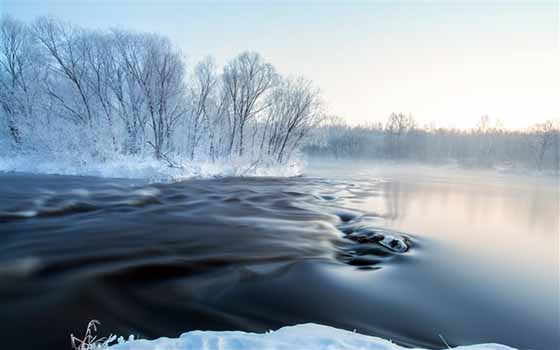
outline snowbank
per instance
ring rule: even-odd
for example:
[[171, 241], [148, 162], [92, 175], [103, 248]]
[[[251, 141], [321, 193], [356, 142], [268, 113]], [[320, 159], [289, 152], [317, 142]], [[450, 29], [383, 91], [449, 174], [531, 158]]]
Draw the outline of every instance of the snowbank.
[[286, 177], [300, 175], [303, 165], [299, 159], [293, 159], [287, 164], [263, 161], [258, 164], [247, 159], [233, 159], [213, 162], [205, 161], [183, 161], [179, 160], [180, 168], [169, 166], [166, 162], [157, 160], [151, 157], [115, 156], [102, 162], [89, 159], [80, 159], [65, 157], [58, 159], [36, 155], [19, 155], [21, 156], [0, 157], [0, 172], [21, 172], [39, 174], [64, 175], [93, 176], [112, 178], [145, 179], [152, 181], [177, 181], [190, 178], [203, 178], [233, 176], [271, 176]]
[[[179, 338], [161, 338], [154, 340], [129, 340], [109, 347], [109, 350], [248, 350], [410, 350], [380, 338], [373, 337], [325, 326], [314, 324], [303, 324], [281, 328], [276, 331], [262, 334], [248, 333], [237, 331], [222, 332], [202, 331], [194, 331], [182, 334]], [[496, 344], [481, 344], [454, 348], [464, 350], [511, 350], [512, 348]]]

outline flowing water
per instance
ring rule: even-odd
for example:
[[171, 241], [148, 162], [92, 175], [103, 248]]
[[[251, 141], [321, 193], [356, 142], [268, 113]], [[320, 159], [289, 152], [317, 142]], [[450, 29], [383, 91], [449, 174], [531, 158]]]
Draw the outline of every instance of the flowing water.
[[145, 338], [176, 335], [191, 329], [265, 331], [286, 325], [315, 322], [394, 340], [404, 345], [443, 348], [442, 336], [451, 346], [495, 341], [523, 349], [551, 350], [559, 348], [558, 185], [555, 178], [454, 170], [333, 163], [329, 166], [312, 166], [304, 176], [295, 178], [226, 178], [154, 184], [134, 180], [19, 174], [0, 174], [0, 342], [5, 349], [69, 349], [69, 333], [82, 334], [89, 319], [102, 321], [101, 333], [133, 334]]

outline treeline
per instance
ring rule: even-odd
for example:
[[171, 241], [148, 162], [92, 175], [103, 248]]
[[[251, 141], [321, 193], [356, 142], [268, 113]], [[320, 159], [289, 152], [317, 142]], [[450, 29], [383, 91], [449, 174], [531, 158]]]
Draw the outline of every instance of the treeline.
[[458, 162], [463, 165], [488, 167], [495, 166], [518, 167], [541, 170], [558, 170], [560, 161], [560, 126], [558, 121], [548, 121], [536, 124], [530, 128], [520, 131], [506, 130], [499, 121], [492, 122], [487, 116], [483, 116], [475, 129], [463, 130], [426, 126], [420, 128], [412, 116], [401, 114], [392, 114], [385, 123], [356, 126], [350, 126], [340, 118], [330, 117], [314, 132], [314, 142], [306, 147], [306, 152], [311, 155], [341, 158], [362, 158], [416, 161], [433, 163]]
[[168, 39], [160, 35], [119, 30], [96, 31], [82, 28], [50, 18], [40, 18], [29, 24], [4, 16], [0, 20], [0, 153], [17, 152], [33, 152], [87, 159], [105, 160], [115, 155], [149, 155], [178, 167], [177, 159], [212, 161], [243, 158], [255, 163], [269, 161], [286, 162], [300, 146], [311, 129], [321, 121], [322, 109], [318, 90], [306, 78], [284, 78], [258, 54], [250, 52], [241, 53], [219, 69], [210, 57], [188, 68], [180, 50]]

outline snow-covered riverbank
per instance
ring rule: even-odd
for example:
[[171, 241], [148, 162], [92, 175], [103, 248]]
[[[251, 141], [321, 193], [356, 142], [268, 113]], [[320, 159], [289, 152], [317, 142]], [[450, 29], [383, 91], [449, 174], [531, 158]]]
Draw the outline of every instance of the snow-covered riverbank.
[[16, 172], [38, 174], [84, 176], [92, 176], [110, 178], [142, 179], [157, 182], [175, 181], [193, 178], [204, 178], [238, 176], [263, 176], [286, 177], [301, 175], [305, 163], [299, 159], [295, 158], [284, 164], [280, 164], [269, 159], [257, 163], [248, 158], [244, 158], [215, 161], [193, 161], [177, 158], [177, 166], [171, 167], [164, 161], [159, 161], [151, 157], [133, 156], [115, 156], [102, 162], [89, 159], [74, 158], [62, 156], [58, 158], [51, 158], [47, 156], [33, 155], [25, 155], [19, 156], [13, 155], [6, 157], [0, 156], [0, 172]]

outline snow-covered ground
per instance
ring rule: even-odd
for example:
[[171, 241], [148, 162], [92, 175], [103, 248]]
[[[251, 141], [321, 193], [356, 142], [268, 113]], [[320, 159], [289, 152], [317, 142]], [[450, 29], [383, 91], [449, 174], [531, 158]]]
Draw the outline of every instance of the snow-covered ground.
[[[109, 347], [109, 350], [410, 350], [383, 339], [325, 326], [314, 324], [303, 324], [281, 328], [275, 331], [262, 334], [248, 333], [237, 331], [220, 332], [206, 331], [194, 331], [182, 334], [179, 338], [161, 338], [154, 340], [136, 340], [122, 341], [118, 344]], [[512, 348], [497, 344], [480, 344], [453, 348], [459, 350], [511, 350]], [[442, 348], [446, 347], [442, 340]]]
[[39, 174], [64, 175], [95, 176], [109, 178], [145, 179], [156, 182], [167, 181], [176, 181], [191, 178], [204, 178], [230, 176], [268, 176], [287, 177], [300, 175], [303, 168], [303, 162], [298, 159], [293, 159], [287, 164], [281, 164], [270, 161], [262, 161], [257, 163], [248, 159], [231, 159], [212, 162], [208, 161], [191, 161], [179, 159], [178, 163], [179, 167], [170, 167], [166, 162], [157, 160], [151, 157], [120, 156], [116, 155], [109, 159], [102, 162], [89, 159], [83, 159], [64, 156], [57, 158], [35, 155], [13, 155], [6, 157], [0, 156], [0, 172], [21, 172]]

